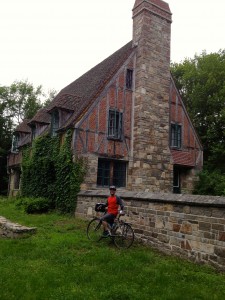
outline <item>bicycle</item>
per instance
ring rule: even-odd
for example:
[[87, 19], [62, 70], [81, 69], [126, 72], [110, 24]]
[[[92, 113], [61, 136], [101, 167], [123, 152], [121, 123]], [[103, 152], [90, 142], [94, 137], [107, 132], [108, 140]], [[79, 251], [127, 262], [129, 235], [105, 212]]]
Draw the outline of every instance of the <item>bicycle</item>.
[[[113, 242], [116, 247], [121, 249], [123, 248], [128, 249], [133, 244], [134, 240], [134, 232], [130, 224], [120, 219], [120, 217], [124, 215], [119, 213], [117, 218], [116, 216], [113, 224], [111, 226], [108, 222], [108, 225], [110, 233], [107, 237], [111, 238]], [[103, 234], [103, 227], [102, 222], [100, 217], [95, 217], [88, 223], [87, 228], [87, 235], [88, 239], [95, 242], [99, 242], [101, 239], [106, 238]], [[102, 208], [102, 211], [100, 210], [102, 213], [104, 208]]]

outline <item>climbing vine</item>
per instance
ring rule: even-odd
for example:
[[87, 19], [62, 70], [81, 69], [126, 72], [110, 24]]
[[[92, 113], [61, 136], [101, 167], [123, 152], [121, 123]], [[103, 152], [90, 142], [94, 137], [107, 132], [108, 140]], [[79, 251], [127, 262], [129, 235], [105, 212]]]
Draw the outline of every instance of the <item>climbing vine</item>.
[[73, 212], [76, 205], [76, 196], [80, 189], [80, 185], [83, 180], [85, 174], [86, 166], [84, 159], [76, 157], [73, 157], [71, 150], [72, 131], [67, 131], [63, 145], [60, 145], [59, 137], [53, 137], [45, 136], [39, 137], [33, 141], [32, 147], [27, 148], [23, 153], [21, 186], [21, 192], [22, 196], [35, 197], [44, 197], [48, 199], [52, 208], [55, 208], [64, 213]]

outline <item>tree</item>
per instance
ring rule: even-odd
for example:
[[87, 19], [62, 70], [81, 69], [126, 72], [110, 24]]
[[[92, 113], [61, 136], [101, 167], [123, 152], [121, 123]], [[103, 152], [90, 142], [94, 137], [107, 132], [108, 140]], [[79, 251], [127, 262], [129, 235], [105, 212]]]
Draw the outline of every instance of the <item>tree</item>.
[[0, 86], [0, 194], [3, 190], [7, 190], [7, 179], [6, 160], [8, 151], [10, 150], [13, 131], [18, 124], [24, 119], [31, 119], [41, 107], [45, 106], [47, 102], [48, 104], [54, 97], [57, 91], [53, 90], [49, 91], [47, 95], [44, 92], [42, 86], [38, 86], [36, 89], [32, 84], [27, 81], [15, 81], [9, 86]]
[[216, 172], [222, 176], [225, 174], [225, 50], [221, 50], [217, 53], [208, 54], [203, 51], [201, 55], [197, 55], [192, 59], [186, 59], [181, 63], [173, 63], [171, 66], [171, 71], [178, 89], [184, 102], [195, 127], [203, 144], [204, 150], [204, 161], [205, 169], [210, 172], [206, 174], [212, 174], [212, 172]]
[[41, 85], [36, 88], [31, 84], [26, 81], [15, 81], [8, 87], [1, 87], [5, 90], [1, 97], [4, 103], [6, 103], [6, 112], [9, 118], [13, 118], [14, 125], [18, 125], [22, 120], [26, 118], [28, 119], [34, 116], [34, 115], [42, 106], [41, 102], [41, 98], [43, 94]]

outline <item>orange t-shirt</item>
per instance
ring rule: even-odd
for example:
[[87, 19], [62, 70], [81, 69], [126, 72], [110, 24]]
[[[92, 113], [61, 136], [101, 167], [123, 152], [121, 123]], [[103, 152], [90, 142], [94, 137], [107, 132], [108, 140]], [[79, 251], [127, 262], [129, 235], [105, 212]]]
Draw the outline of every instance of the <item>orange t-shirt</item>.
[[109, 196], [107, 200], [107, 204], [108, 208], [107, 212], [112, 214], [116, 216], [117, 216], [118, 212], [119, 205], [117, 201], [117, 197], [115, 196]]

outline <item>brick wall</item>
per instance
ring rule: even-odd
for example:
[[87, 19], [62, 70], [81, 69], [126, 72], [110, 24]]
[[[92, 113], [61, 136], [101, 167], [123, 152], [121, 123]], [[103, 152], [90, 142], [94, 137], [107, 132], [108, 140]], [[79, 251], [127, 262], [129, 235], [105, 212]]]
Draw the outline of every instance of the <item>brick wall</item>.
[[[124, 201], [126, 214], [125, 219], [132, 224], [135, 231], [135, 238], [165, 253], [179, 256], [195, 262], [210, 264], [219, 269], [225, 270], [225, 197], [200, 196], [195, 195], [158, 194], [143, 192], [134, 192], [118, 191], [118, 195], [120, 195]], [[82, 218], [89, 218], [95, 215], [94, 207], [97, 202], [104, 202], [108, 195], [108, 191], [90, 190], [80, 192], [78, 199], [75, 215]]]

